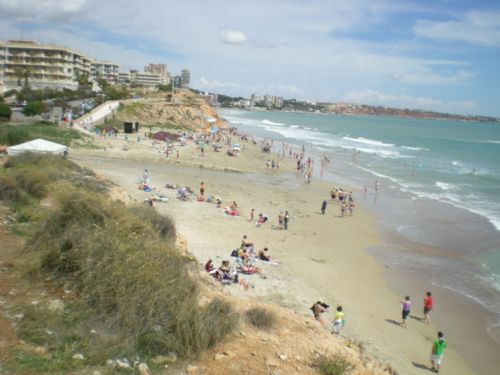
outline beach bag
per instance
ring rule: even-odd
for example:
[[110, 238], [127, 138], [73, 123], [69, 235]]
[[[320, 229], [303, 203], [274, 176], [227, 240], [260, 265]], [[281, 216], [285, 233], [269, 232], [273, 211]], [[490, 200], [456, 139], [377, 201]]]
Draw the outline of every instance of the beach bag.
[[238, 257], [238, 250], [236, 249], [231, 252], [231, 257]]

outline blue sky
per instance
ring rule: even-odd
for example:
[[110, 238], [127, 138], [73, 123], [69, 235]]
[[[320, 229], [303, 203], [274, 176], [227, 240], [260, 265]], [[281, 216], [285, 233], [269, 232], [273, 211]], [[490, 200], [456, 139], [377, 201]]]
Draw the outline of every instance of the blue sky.
[[279, 95], [314, 101], [345, 101], [367, 104], [426, 109], [456, 113], [500, 116], [500, 1], [436, 0], [432, 1], [380, 0], [255, 0], [249, 1], [231, 0], [144, 0], [140, 2], [124, 0], [0, 0], [0, 39], [19, 38], [22, 30], [23, 38], [46, 43], [59, 44], [81, 50], [93, 57], [118, 62], [126, 69], [142, 67], [151, 62], [166, 63], [172, 73], [177, 74], [183, 67], [191, 70], [192, 87], [232, 95], [248, 96], [252, 93]]

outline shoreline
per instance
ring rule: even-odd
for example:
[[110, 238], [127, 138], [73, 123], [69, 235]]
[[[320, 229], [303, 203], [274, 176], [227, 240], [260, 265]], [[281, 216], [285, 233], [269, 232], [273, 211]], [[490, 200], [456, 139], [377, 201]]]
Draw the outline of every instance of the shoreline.
[[[240, 289], [233, 292], [238, 295], [255, 297], [287, 307], [306, 315], [311, 315], [308, 310], [314, 299], [321, 297], [331, 303], [341, 303], [347, 307], [348, 324], [345, 330], [346, 336], [364, 341], [370, 353], [383, 360], [388, 360], [406, 373], [419, 373], [418, 368], [411, 364], [411, 359], [427, 365], [429, 345], [426, 332], [420, 326], [412, 334], [383, 320], [399, 319], [398, 296], [390, 288], [382, 273], [383, 269], [373, 256], [366, 253], [363, 249], [380, 243], [373, 214], [360, 210], [356, 212], [354, 218], [339, 219], [336, 205], [329, 205], [325, 219], [314, 212], [319, 210], [319, 196], [326, 196], [329, 190], [330, 183], [316, 180], [307, 188], [293, 180], [293, 163], [284, 164], [279, 174], [266, 170], [264, 164], [267, 154], [263, 154], [250, 144], [239, 161], [212, 153], [202, 163], [245, 163], [250, 159], [249, 166], [253, 166], [254, 173], [249, 173], [252, 169], [243, 168], [247, 173], [236, 175], [203, 168], [194, 168], [161, 163], [151, 165], [152, 161], [126, 162], [131, 156], [120, 159], [107, 160], [106, 153], [91, 151], [81, 153], [86, 166], [106, 175], [135, 197], [147, 196], [136, 190], [135, 176], [140, 174], [142, 165], [150, 166], [154, 182], [159, 187], [176, 179], [191, 183], [195, 188], [201, 179], [205, 180], [208, 192], [216, 187], [220, 192], [236, 197], [243, 207], [245, 217], [251, 205], [267, 207], [271, 222], [275, 222], [275, 210], [293, 205], [291, 229], [283, 238], [283, 231], [258, 230], [246, 221], [246, 217], [233, 218], [224, 216], [220, 211], [209, 212], [204, 210], [205, 203], [171, 201], [158, 209], [170, 211], [176, 219], [181, 233], [187, 237], [189, 249], [203, 262], [201, 255], [208, 257], [213, 256], [215, 263], [229, 256], [230, 250], [238, 246], [242, 235], [247, 233], [260, 247], [269, 246], [272, 253], [282, 262], [281, 266], [264, 270], [270, 275], [266, 280], [255, 279], [255, 287], [249, 294]], [[460, 373], [471, 373], [470, 369], [450, 347], [445, 365], [451, 370], [452, 366]], [[391, 345], [395, 342], [404, 349], [404, 353], [395, 353]], [[383, 301], [393, 300], [395, 305], [388, 306]], [[273, 190], [277, 186], [281, 187], [279, 193]], [[112, 171], [119, 166], [120, 172]], [[359, 231], [359, 224], [362, 228], [361, 237]]]

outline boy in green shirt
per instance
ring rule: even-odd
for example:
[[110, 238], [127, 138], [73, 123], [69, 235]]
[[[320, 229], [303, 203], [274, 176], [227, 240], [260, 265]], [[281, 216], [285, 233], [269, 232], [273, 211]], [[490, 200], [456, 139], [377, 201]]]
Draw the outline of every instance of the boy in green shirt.
[[438, 332], [438, 338], [434, 341], [432, 349], [431, 357], [431, 361], [432, 367], [431, 371], [438, 373], [440, 368], [444, 351], [444, 350], [447, 346], [446, 342], [444, 339], [444, 335], [442, 332]]

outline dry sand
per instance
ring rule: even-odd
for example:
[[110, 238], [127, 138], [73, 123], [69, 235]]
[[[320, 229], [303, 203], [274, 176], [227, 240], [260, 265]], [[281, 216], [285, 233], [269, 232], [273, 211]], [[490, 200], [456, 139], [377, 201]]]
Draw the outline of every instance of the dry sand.
[[[261, 152], [257, 146], [245, 142], [241, 157], [229, 157], [224, 152], [216, 153], [209, 150], [206, 157], [201, 157], [192, 144], [180, 149], [180, 158], [171, 157], [167, 160], [160, 147], [153, 147], [150, 140], [143, 143], [129, 142], [129, 152], [121, 151], [122, 140], [108, 139], [96, 143], [107, 144], [106, 151], [77, 149], [71, 151], [71, 159], [105, 176], [119, 185], [135, 200], [142, 201], [152, 194], [137, 190], [137, 181], [146, 167], [150, 173], [153, 184], [163, 193], [172, 198], [168, 203], [159, 203], [156, 209], [175, 218], [179, 232], [186, 236], [189, 251], [200, 261], [200, 268], [209, 257], [218, 266], [223, 259], [230, 259], [230, 251], [238, 247], [244, 234], [255, 244], [257, 250], [268, 247], [269, 253], [281, 262], [278, 266], [261, 264], [266, 279], [255, 275], [243, 277], [254, 287], [246, 290], [236, 284], [225, 287], [228, 293], [244, 298], [254, 298], [289, 308], [304, 315], [311, 316], [309, 308], [319, 297], [333, 307], [325, 318], [330, 323], [335, 305], [343, 304], [347, 323], [340, 335], [364, 342], [367, 351], [397, 369], [400, 374], [428, 374], [430, 348], [438, 330], [432, 325], [427, 325], [410, 318], [406, 331], [394, 322], [400, 320], [400, 297], [390, 290], [383, 276], [382, 267], [363, 249], [381, 244], [372, 215], [358, 208], [353, 217], [341, 218], [337, 203], [329, 203], [324, 216], [319, 212], [322, 199], [327, 197], [332, 186], [323, 181], [314, 181], [307, 187], [296, 174], [293, 161], [281, 161], [279, 170], [267, 169], [264, 162], [270, 156]], [[207, 195], [220, 196], [226, 206], [232, 201], [238, 202], [242, 215], [238, 217], [227, 216], [213, 204], [195, 201], [183, 202], [175, 199], [176, 191], [164, 188], [165, 182], [190, 186], [197, 192], [201, 181], [205, 182]], [[474, 374], [454, 350], [454, 342], [449, 340], [442, 371], [449, 374]], [[269, 216], [271, 222], [260, 229], [247, 220], [252, 208]], [[271, 224], [276, 224], [279, 211], [289, 210], [291, 218], [288, 231], [271, 229]], [[421, 300], [414, 302], [413, 315], [421, 316]]]

